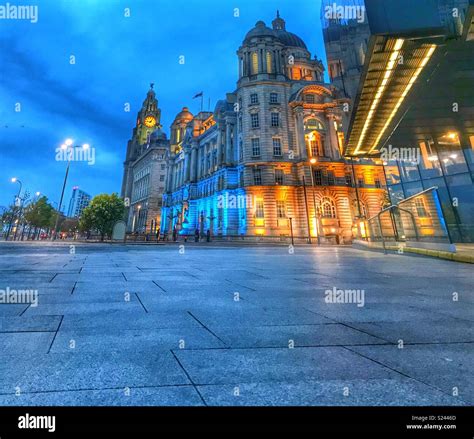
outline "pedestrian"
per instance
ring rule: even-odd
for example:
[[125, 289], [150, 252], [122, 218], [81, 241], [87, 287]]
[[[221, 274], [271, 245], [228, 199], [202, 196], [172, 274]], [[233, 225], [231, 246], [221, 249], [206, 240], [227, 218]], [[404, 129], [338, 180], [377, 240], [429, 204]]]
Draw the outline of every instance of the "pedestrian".
[[195, 241], [196, 243], [199, 242], [199, 230], [197, 227], [195, 230]]
[[210, 242], [211, 238], [211, 234], [210, 229], [208, 229], [206, 234], [206, 238], [207, 242]]

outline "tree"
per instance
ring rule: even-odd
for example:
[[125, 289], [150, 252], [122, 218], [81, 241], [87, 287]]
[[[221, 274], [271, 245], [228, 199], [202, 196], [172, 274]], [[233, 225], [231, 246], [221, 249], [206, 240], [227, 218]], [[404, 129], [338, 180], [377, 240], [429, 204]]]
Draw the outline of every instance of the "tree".
[[123, 219], [125, 208], [123, 200], [115, 193], [113, 194], [101, 194], [94, 197], [88, 207], [84, 209], [81, 216], [80, 225], [81, 230], [86, 231], [97, 230], [103, 242], [105, 235], [111, 236], [114, 224], [118, 221]]
[[43, 196], [36, 201], [29, 204], [25, 207], [24, 216], [25, 221], [37, 229], [46, 228], [50, 228], [54, 222], [55, 216], [55, 210], [48, 202], [47, 197]]

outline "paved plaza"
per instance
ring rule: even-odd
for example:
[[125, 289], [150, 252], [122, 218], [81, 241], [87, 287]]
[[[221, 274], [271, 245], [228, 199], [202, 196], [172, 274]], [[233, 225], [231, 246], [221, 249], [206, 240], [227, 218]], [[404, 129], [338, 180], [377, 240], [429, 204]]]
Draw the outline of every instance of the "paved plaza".
[[[474, 401], [473, 365], [474, 361], [474, 286], [472, 265], [416, 256], [367, 252], [346, 247], [296, 247], [293, 254], [285, 246], [269, 246], [169, 245], [77, 244], [72, 250], [67, 243], [0, 243], [0, 291], [37, 289], [38, 303], [5, 303], [0, 305], [0, 405], [473, 405]], [[333, 300], [336, 296], [345, 298], [345, 303]], [[351, 298], [359, 298], [355, 303], [346, 303]]]

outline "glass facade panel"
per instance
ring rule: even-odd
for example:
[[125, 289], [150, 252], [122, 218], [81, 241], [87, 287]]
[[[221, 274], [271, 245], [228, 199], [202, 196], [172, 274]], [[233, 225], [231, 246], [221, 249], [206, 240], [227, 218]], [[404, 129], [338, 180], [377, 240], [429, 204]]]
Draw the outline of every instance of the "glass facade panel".
[[453, 132], [439, 138], [438, 139], [438, 153], [439, 159], [446, 175], [449, 175], [467, 172], [468, 170], [461, 147], [458, 134]]

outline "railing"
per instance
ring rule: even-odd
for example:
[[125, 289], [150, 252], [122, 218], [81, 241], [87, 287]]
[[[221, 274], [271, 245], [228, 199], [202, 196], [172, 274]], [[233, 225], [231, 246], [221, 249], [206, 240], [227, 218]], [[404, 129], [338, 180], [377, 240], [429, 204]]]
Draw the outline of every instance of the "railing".
[[385, 250], [387, 243], [409, 243], [416, 246], [427, 247], [431, 244], [452, 244], [451, 240], [442, 211], [437, 191], [437, 187], [433, 187], [405, 199], [380, 211], [378, 214], [366, 220], [367, 229], [365, 238], [370, 242], [382, 242]]

